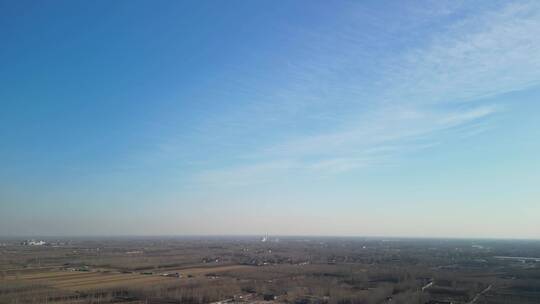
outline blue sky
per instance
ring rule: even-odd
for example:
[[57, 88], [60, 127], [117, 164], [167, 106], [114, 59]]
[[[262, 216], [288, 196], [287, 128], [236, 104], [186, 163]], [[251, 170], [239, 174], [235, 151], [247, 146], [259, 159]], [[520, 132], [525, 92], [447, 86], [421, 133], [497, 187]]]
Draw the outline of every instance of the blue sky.
[[1, 1], [0, 9], [0, 235], [96, 235], [273, 234], [540, 238], [540, 140], [540, 3], [533, 1], [342, 1], [330, 3], [323, 1], [54, 1]]

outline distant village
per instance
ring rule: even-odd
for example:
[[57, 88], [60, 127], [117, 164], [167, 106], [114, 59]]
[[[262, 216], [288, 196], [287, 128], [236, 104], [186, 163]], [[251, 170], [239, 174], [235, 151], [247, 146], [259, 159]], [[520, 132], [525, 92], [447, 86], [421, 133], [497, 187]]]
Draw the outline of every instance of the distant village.
[[48, 242], [43, 240], [39, 240], [32, 239], [28, 240], [25, 240], [21, 242], [20, 241], [20, 245], [25, 246], [60, 246], [67, 245], [70, 243], [68, 242], [62, 241]]
[[46, 242], [42, 240], [37, 240], [31, 239], [33, 240], [26, 240], [22, 242], [21, 241], [21, 245], [28, 246], [40, 246], [47, 245], [47, 242]]

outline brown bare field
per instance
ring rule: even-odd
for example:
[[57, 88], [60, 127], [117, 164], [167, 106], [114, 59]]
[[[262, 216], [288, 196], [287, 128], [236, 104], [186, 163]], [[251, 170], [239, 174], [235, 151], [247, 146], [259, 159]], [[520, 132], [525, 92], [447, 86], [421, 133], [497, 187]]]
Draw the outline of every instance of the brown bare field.
[[[17, 276], [12, 274], [3, 279], [7, 281], [14, 280], [39, 285], [48, 286], [57, 289], [72, 291], [81, 291], [88, 290], [107, 289], [115, 287], [145, 285], [145, 286], [162, 283], [174, 280], [181, 280], [178, 278], [172, 277], [168, 277], [157, 274], [126, 273], [112, 272], [88, 272], [66, 271], [46, 271], [48, 272], [26, 274]], [[180, 273], [184, 276], [202, 276], [215, 273], [222, 273], [228, 271], [253, 268], [253, 266], [243, 265], [226, 265], [222, 266], [217, 266], [199, 267], [175, 269], [167, 269], [167, 273], [176, 272]]]
[[129, 274], [89, 272], [81, 273], [65, 271], [56, 272], [42, 273], [21, 276], [18, 278], [11, 276], [5, 279], [7, 281], [19, 281], [23, 283], [28, 283], [52, 287], [52, 288], [75, 291], [78, 290], [88, 290], [99, 289], [136, 284], [148, 284], [155, 283], [166, 280], [171, 280], [171, 278], [155, 275]]
[[246, 265], [225, 265], [223, 266], [201, 267], [187, 268], [167, 269], [167, 272], [176, 272], [180, 273], [184, 275], [190, 275], [197, 276], [209, 274], [214, 273], [221, 273], [229, 271], [247, 269], [253, 269], [257, 267]]

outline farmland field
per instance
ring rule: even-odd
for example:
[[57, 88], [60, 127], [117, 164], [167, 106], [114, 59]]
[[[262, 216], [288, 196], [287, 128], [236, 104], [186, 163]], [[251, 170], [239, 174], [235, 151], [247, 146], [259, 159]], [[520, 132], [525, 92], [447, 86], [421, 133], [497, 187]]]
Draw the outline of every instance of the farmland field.
[[436, 240], [341, 238], [276, 238], [268, 242], [261, 242], [257, 237], [237, 238], [157, 238], [48, 240], [47, 246], [23, 246], [20, 240], [5, 240], [0, 248], [0, 303], [209, 303], [218, 301], [260, 303], [409, 303], [538, 303], [540, 299], [540, 264], [537, 259], [540, 246], [539, 242], [511, 241]]

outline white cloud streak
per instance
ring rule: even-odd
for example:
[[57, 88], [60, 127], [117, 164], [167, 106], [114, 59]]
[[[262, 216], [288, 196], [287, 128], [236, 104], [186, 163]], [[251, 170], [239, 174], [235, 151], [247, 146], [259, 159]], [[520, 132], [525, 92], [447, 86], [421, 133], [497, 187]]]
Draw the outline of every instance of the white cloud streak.
[[[332, 121], [341, 121], [333, 130], [287, 140], [254, 152], [259, 163], [203, 172], [196, 178], [200, 181], [215, 183], [248, 184], [255, 181], [277, 178], [291, 170], [303, 170], [332, 173], [358, 169], [415, 148], [420, 149], [439, 142], [438, 135], [443, 132], [470, 125], [469, 134], [476, 134], [487, 127], [482, 121], [503, 110], [505, 106], [488, 103], [487, 98], [540, 85], [540, 3], [535, 1], [510, 4], [497, 11], [492, 11], [466, 18], [447, 27], [443, 32], [437, 33], [419, 48], [410, 50], [386, 62], [379, 75], [373, 76], [380, 80], [375, 86], [377, 90], [370, 98], [369, 105], [364, 111], [336, 115]], [[293, 73], [297, 82], [273, 95], [277, 106], [285, 107], [292, 97], [298, 101], [291, 105], [296, 113], [315, 100], [325, 99], [323, 108], [317, 108], [321, 114], [333, 112], [332, 100], [345, 100], [350, 104], [366, 102], [359, 91], [366, 85], [354, 76], [354, 71], [362, 69], [362, 60], [353, 56], [354, 47], [358, 48], [358, 54], [362, 54], [362, 46], [355, 37], [348, 37], [349, 48], [345, 54], [332, 54], [295, 65]], [[477, 133], [474, 129], [475, 124], [481, 126]], [[326, 91], [316, 86], [323, 83]], [[323, 97], [313, 97], [322, 92]], [[334, 61], [331, 56], [341, 57]], [[261, 108], [267, 110], [271, 104]], [[315, 113], [307, 110], [306, 115]]]

